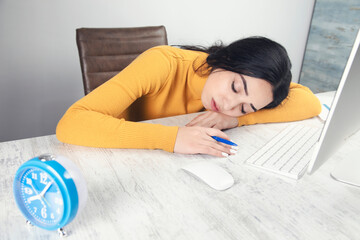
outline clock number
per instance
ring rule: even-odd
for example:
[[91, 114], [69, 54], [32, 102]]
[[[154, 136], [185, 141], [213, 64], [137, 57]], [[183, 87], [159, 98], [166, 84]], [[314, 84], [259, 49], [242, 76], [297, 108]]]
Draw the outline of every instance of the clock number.
[[47, 218], [46, 207], [43, 207], [41, 210], [41, 215], [43, 218]]
[[56, 213], [59, 214], [61, 213], [60, 208], [57, 208]]
[[37, 207], [32, 208], [34, 209], [34, 213], [38, 212], [37, 211]]
[[45, 184], [45, 186], [48, 182], [47, 181], [47, 177], [48, 177], [46, 173], [40, 173], [40, 183]]
[[25, 193], [30, 195], [31, 194], [34, 192], [29, 188], [25, 188]]
[[55, 198], [54, 201], [57, 205], [62, 205], [63, 203], [62, 199], [60, 198]]
[[53, 213], [52, 212], [50, 216], [52, 220], [53, 219], [55, 218]]
[[32, 179], [28, 178], [26, 178], [26, 184], [31, 185], [32, 183]]
[[32, 174], [31, 178], [35, 180], [37, 180], [37, 174], [36, 173], [32, 173]]

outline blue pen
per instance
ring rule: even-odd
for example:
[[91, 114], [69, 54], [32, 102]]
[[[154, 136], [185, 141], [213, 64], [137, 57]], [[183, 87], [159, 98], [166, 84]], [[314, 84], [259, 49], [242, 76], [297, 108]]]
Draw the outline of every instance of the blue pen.
[[322, 105], [325, 106], [329, 111], [330, 109], [330, 107], [328, 105], [324, 104]]
[[220, 142], [230, 145], [235, 146], [239, 146], [237, 144], [222, 138], [215, 136], [211, 136], [212, 138], [219, 142]]

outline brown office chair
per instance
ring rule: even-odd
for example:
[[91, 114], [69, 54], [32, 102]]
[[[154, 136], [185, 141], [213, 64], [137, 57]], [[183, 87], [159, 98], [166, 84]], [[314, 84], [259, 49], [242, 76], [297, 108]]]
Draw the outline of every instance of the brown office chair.
[[[123, 28], [84, 28], [76, 29], [76, 42], [78, 47], [85, 94], [86, 95], [99, 86], [114, 76], [122, 70], [140, 54], [151, 47], [168, 44], [167, 39], [166, 30], [164, 26], [153, 26], [151, 27]], [[124, 117], [126, 120], [135, 121], [147, 120], [142, 115], [143, 104], [139, 98], [119, 117]]]
[[168, 45], [166, 30], [164, 26], [152, 26], [150, 27], [122, 28], [84, 28], [76, 29], [76, 37], [80, 60], [85, 95], [86, 95], [99, 86], [114, 76], [122, 70], [140, 54], [150, 48], [159, 45]]

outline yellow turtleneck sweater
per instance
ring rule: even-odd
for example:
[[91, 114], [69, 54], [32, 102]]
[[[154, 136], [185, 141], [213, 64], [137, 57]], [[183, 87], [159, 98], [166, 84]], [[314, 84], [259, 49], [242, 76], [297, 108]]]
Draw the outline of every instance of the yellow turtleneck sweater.
[[[141, 107], [141, 111], [134, 114], [140, 116], [144, 120], [171, 116], [189, 113], [198, 112], [204, 109], [201, 100], [201, 93], [209, 73], [206, 69], [206, 65], [201, 67], [207, 57], [206, 53], [196, 51], [184, 50], [168, 46], [159, 46], [146, 51], [137, 58], [125, 69], [108, 81], [72, 105], [59, 122], [56, 131], [56, 135], [59, 140], [66, 143], [93, 147], [116, 148], [129, 148], [162, 149], [173, 153], [178, 127], [128, 121], [126, 117], [134, 113], [129, 112], [129, 106], [137, 99], [136, 105]], [[318, 115], [321, 110], [319, 101], [308, 88], [291, 82], [289, 96], [277, 107], [273, 109], [265, 109], [239, 117], [239, 126], [259, 123], [280, 122], [300, 120]], [[199, 70], [195, 73], [194, 68]]]

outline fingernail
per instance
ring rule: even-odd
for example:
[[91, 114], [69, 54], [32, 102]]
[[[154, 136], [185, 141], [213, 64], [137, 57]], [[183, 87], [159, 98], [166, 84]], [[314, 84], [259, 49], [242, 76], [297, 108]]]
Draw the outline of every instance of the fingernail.
[[231, 146], [232, 149], [237, 150], [240, 148], [237, 146]]
[[234, 154], [238, 153], [236, 152], [238, 151], [234, 149], [230, 149], [230, 152]]
[[224, 152], [222, 152], [222, 154], [224, 157], [228, 157], [230, 155]]

